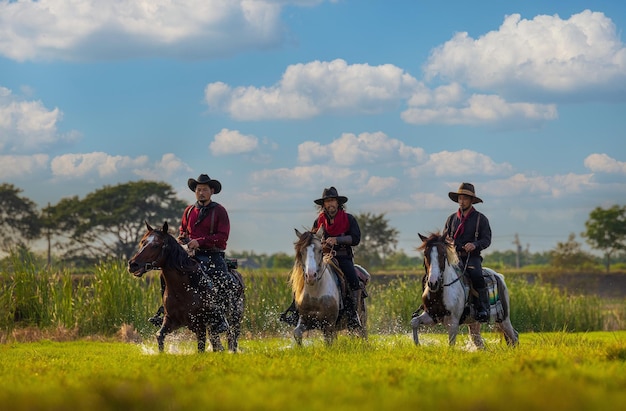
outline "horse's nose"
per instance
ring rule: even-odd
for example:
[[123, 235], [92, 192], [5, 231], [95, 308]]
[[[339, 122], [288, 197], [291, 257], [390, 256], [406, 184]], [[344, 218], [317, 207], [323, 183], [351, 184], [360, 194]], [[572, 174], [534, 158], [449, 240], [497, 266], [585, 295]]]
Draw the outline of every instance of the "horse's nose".
[[132, 260], [129, 260], [128, 263], [128, 271], [132, 273], [137, 271], [139, 268], [139, 264], [138, 264]]

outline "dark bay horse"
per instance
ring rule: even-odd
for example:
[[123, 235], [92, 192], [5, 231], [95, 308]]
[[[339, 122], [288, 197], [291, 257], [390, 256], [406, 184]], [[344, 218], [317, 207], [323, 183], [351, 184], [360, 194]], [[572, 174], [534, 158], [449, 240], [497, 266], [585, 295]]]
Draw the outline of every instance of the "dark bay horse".
[[138, 277], [151, 270], [160, 270], [166, 285], [163, 297], [164, 319], [161, 327], [156, 336], [160, 353], [164, 348], [164, 340], [166, 335], [182, 327], [186, 327], [197, 336], [198, 352], [204, 352], [206, 347], [206, 333], [209, 328], [211, 348], [215, 351], [224, 351], [219, 334], [210, 330], [210, 317], [216, 308], [222, 310], [229, 324], [227, 333], [228, 349], [232, 352], [237, 352], [241, 325], [244, 309], [244, 285], [241, 276], [235, 271], [230, 271], [222, 276], [219, 281], [206, 275], [197, 260], [190, 257], [187, 252], [168, 231], [167, 221], [160, 230], [154, 229], [146, 222], [147, 231], [140, 240], [138, 252], [128, 261], [128, 271]]
[[[293, 332], [294, 337], [298, 345], [302, 343], [303, 332], [316, 329], [322, 330], [326, 344], [331, 344], [335, 339], [339, 330], [347, 329], [347, 319], [345, 315], [340, 315], [344, 285], [341, 277], [337, 274], [341, 270], [332, 263], [330, 256], [324, 256], [322, 247], [323, 229], [318, 230], [316, 234], [308, 230], [302, 233], [295, 229], [298, 239], [295, 243], [296, 255], [294, 265], [290, 273], [289, 281], [291, 285], [299, 318], [297, 325]], [[361, 338], [367, 338], [367, 313], [365, 298], [361, 298], [361, 304], [358, 311], [362, 326], [360, 333]], [[365, 290], [365, 282], [362, 281], [362, 289]]]
[[[453, 243], [444, 236], [437, 233], [432, 233], [428, 237], [418, 234], [423, 243], [417, 248], [424, 252], [424, 263], [426, 275], [422, 298], [424, 312], [412, 318], [413, 337], [415, 344], [419, 344], [418, 329], [421, 325], [432, 325], [441, 323], [448, 328], [449, 345], [454, 345], [461, 324], [467, 324], [473, 341], [477, 348], [484, 349], [484, 342], [480, 334], [481, 324], [475, 320], [471, 312], [472, 306], [469, 302], [471, 290], [469, 284], [462, 273], [458, 271], [458, 258]], [[518, 333], [513, 327], [510, 320], [510, 302], [508, 290], [504, 280], [504, 276], [488, 268], [483, 268], [483, 275], [489, 288], [491, 310], [489, 323], [495, 323], [497, 328], [503, 335], [508, 345], [515, 347], [518, 343]]]

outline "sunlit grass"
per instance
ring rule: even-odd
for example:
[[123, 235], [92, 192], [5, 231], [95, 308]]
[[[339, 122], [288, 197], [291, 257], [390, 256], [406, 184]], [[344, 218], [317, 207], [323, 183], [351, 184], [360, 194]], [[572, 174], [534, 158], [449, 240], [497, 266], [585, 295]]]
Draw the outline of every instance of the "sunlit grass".
[[164, 354], [155, 354], [153, 343], [133, 344], [80, 341], [61, 343], [46, 341], [0, 345], [0, 401], [15, 410], [64, 409], [117, 410], [121, 409], [216, 410], [326, 410], [330, 408], [345, 410], [416, 409], [547, 410], [561, 409], [574, 410], [612, 409], [626, 401], [626, 332], [562, 333], [522, 333], [519, 348], [513, 349], [494, 343], [498, 337], [487, 332], [488, 348], [484, 351], [474, 351], [461, 344], [449, 349], [442, 334], [428, 335], [429, 345], [415, 347], [407, 334], [373, 335], [366, 341], [341, 335], [334, 346], [327, 347], [319, 336], [311, 336], [302, 347], [296, 346], [289, 337], [242, 339], [239, 354], [217, 353], [196, 354], [189, 340], [173, 341], [176, 349]]

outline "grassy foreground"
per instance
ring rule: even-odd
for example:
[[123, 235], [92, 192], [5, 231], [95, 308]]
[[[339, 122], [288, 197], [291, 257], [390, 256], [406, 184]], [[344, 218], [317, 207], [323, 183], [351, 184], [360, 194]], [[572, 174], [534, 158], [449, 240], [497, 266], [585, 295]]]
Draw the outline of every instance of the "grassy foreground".
[[153, 342], [138, 344], [94, 341], [13, 343], [0, 345], [0, 408], [16, 410], [229, 410], [379, 410], [384, 409], [535, 410], [594, 410], [615, 409], [618, 404], [626, 404], [626, 331], [580, 333], [523, 333], [517, 350], [502, 345], [497, 334], [484, 334], [488, 349], [478, 352], [465, 345], [468, 334], [460, 335], [457, 347], [450, 349], [445, 345], [446, 336], [442, 334], [424, 334], [425, 345], [416, 348], [408, 335], [372, 335], [367, 343], [342, 335], [333, 347], [326, 347], [316, 334], [310, 335], [303, 347], [295, 347], [290, 337], [241, 340], [240, 354], [215, 353], [195, 354], [195, 343], [189, 340], [170, 341], [167, 353], [158, 355]]

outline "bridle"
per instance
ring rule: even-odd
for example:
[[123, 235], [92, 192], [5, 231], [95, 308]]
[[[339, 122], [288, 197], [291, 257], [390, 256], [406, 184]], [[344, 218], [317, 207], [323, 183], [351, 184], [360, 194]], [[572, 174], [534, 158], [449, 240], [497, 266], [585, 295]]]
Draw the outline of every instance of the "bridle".
[[[315, 279], [318, 280], [321, 278], [321, 274], [327, 269], [328, 262], [325, 254], [319, 263], [316, 264]], [[315, 247], [314, 243], [315, 239], [312, 235], [307, 245], [300, 250], [300, 254], [311, 246]], [[306, 265], [303, 258], [300, 258], [299, 265], [302, 271], [303, 275], [306, 275]]]
[[[459, 281], [465, 273], [469, 256], [469, 254], [465, 263], [463, 272], [459, 275], [453, 280], [448, 283], [443, 283], [443, 273], [446, 263], [451, 266], [452, 266], [445, 251], [446, 244], [441, 242], [437, 242], [431, 245], [430, 251], [434, 247], [441, 245], [444, 247], [444, 253], [437, 253], [442, 255], [439, 260], [440, 270], [442, 274], [435, 283], [431, 289], [430, 282], [427, 282], [429, 287], [430, 291], [435, 292], [439, 290], [441, 286], [448, 287]], [[429, 279], [429, 272], [427, 264], [427, 260], [426, 255], [428, 255], [430, 259], [430, 253], [424, 253], [425, 257], [423, 263], [426, 275]]]
[[[161, 270], [162, 268], [158, 263], [159, 259], [161, 261], [164, 256], [166, 249], [168, 245], [166, 241], [163, 241], [162, 245], [160, 246], [161, 250], [156, 259], [155, 259], [151, 262], [146, 262], [144, 265], [144, 269], [145, 271], [156, 270]], [[142, 248], [144, 248], [148, 245], [144, 245], [144, 247]]]

